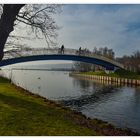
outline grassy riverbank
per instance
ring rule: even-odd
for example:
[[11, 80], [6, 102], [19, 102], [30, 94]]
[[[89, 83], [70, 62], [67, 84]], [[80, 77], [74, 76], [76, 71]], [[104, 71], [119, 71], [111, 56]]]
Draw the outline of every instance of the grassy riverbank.
[[140, 81], [140, 75], [137, 74], [137, 73], [125, 70], [117, 70], [116, 72], [112, 73], [110, 73], [108, 74], [103, 71], [88, 72], [83, 72], [80, 74], [94, 75], [103, 76], [107, 76], [121, 78], [135, 79], [139, 79]]
[[66, 136], [75, 135], [73, 136], [79, 135], [77, 136], [87, 135], [91, 136], [93, 135], [97, 136], [98, 135], [139, 135], [136, 133], [134, 133], [129, 130], [124, 130], [116, 128], [113, 126], [107, 123], [100, 120], [87, 118], [83, 115], [74, 111], [73, 111], [68, 108], [62, 106], [64, 105], [56, 104], [55, 102], [51, 101], [22, 89], [13, 85], [7, 80], [3, 78], [0, 78], [0, 134], [1, 136], [5, 135], [7, 136], [12, 135], [19, 136], [26, 135], [24, 136], [32, 135], [57, 136], [63, 135]]

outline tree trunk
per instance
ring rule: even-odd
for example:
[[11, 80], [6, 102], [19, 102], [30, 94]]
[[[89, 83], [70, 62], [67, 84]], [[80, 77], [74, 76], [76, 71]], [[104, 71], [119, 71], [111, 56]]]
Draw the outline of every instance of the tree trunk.
[[3, 8], [3, 12], [1, 16], [0, 23], [0, 61], [2, 60], [4, 53], [3, 54], [4, 47], [9, 35], [14, 29], [14, 21], [16, 20], [16, 16], [17, 16], [20, 10], [25, 4], [4, 4]]

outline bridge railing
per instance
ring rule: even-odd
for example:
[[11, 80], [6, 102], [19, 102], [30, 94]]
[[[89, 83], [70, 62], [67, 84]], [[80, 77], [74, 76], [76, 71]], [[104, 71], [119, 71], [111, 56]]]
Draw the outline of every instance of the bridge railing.
[[[8, 55], [10, 59], [12, 57], [14, 58], [24, 56], [39, 55], [54, 54], [61, 54], [61, 52], [59, 48], [46, 48], [48, 49], [44, 48], [40, 49], [32, 48], [34, 49], [23, 49], [15, 50], [5, 51], [4, 58], [2, 59], [8, 59]], [[76, 53], [76, 49], [65, 49], [64, 52], [64, 54], [71, 54], [75, 55]]]

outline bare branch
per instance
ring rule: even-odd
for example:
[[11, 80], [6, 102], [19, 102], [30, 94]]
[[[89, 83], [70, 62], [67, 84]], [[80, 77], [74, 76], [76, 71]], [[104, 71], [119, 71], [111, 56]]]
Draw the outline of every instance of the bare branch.
[[37, 25], [29, 23], [23, 20], [16, 18], [16, 20], [18, 20], [20, 22], [25, 23], [25, 24], [30, 26], [34, 26], [38, 28], [39, 28]]
[[56, 30], [60, 29], [59, 28], [56, 24], [53, 18], [52, 19], [52, 15], [57, 13], [61, 6], [59, 5], [26, 5], [19, 13], [16, 18], [17, 20], [18, 21], [23, 23], [27, 25], [31, 28], [32, 32], [35, 32], [37, 39], [41, 31], [44, 36], [46, 40], [47, 44], [50, 43], [52, 44], [53, 43], [52, 38], [56, 38], [57, 36]]

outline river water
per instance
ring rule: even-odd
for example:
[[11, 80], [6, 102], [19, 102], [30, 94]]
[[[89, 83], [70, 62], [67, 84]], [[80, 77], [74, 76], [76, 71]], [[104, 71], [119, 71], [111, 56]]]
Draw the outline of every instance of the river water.
[[112, 85], [104, 83], [100, 83], [96, 81], [92, 80], [83, 79], [74, 77], [70, 77], [68, 72], [54, 71], [32, 70], [16, 70], [8, 71], [4, 70], [7, 71], [3, 73], [6, 77], [10, 77], [15, 84], [24, 88], [34, 93], [38, 94], [47, 98], [55, 101], [62, 102], [67, 106], [71, 107], [71, 108], [81, 112], [87, 116], [91, 118], [97, 118], [111, 123], [119, 127], [126, 128], [130, 128], [140, 133], [140, 87], [134, 87], [122, 86]]

